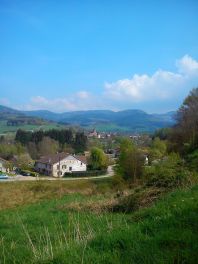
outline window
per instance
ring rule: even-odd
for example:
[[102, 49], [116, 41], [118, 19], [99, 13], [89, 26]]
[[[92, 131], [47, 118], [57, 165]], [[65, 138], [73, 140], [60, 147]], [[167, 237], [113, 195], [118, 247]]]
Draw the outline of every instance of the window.
[[60, 168], [59, 164], [58, 166], [57, 164], [57, 170], [61, 169]]
[[62, 165], [62, 169], [66, 169], [68, 167], [66, 165]]
[[83, 165], [82, 161], [81, 163], [81, 167]]
[[72, 171], [72, 167], [69, 167], [69, 171]]

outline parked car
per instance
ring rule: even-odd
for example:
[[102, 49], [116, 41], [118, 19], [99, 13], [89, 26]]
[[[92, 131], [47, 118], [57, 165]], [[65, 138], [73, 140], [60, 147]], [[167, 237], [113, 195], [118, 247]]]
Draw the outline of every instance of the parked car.
[[31, 176], [31, 173], [23, 171], [21, 171], [20, 174], [24, 176]]
[[8, 179], [8, 175], [4, 174], [0, 174], [0, 180], [3, 179]]

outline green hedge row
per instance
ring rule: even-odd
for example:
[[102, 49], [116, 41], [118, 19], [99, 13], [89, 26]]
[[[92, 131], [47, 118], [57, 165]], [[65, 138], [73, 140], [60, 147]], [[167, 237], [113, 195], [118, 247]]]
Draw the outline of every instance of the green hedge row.
[[78, 171], [70, 173], [69, 172], [64, 174], [63, 178], [64, 177], [85, 177], [98, 176], [103, 175], [107, 173], [107, 170], [91, 170], [93, 171], [89, 170], [91, 171]]

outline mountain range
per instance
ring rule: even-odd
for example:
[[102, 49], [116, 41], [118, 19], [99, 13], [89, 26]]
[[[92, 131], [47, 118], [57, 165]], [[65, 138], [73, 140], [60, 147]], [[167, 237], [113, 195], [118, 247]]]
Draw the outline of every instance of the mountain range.
[[175, 121], [174, 118], [175, 112], [174, 111], [162, 114], [149, 114], [141, 110], [127, 110], [115, 112], [110, 110], [99, 110], [77, 111], [72, 112], [56, 113], [49, 111], [45, 110], [25, 111], [21, 111], [10, 108], [4, 106], [0, 106], [0, 120], [4, 120], [12, 118], [31, 118], [36, 118], [63, 124], [70, 125], [77, 125], [81, 126], [85, 128], [95, 128], [99, 130], [107, 131], [144, 132], [152, 132], [157, 129], [174, 125]]

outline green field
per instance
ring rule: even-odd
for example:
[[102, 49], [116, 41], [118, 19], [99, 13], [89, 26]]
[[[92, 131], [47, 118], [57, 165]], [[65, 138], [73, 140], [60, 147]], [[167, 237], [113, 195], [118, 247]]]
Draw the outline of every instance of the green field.
[[25, 130], [30, 131], [34, 130], [33, 131], [42, 129], [43, 130], [47, 130], [55, 128], [56, 129], [65, 128], [65, 126], [64, 125], [60, 125], [55, 123], [50, 123], [42, 125], [28, 125], [12, 126], [7, 126], [7, 121], [0, 121], [0, 134], [4, 134], [12, 132], [16, 132], [19, 128]]
[[150, 128], [146, 126], [140, 126], [134, 127], [120, 126], [116, 124], [110, 123], [104, 123], [106, 124], [101, 123], [91, 126], [85, 127], [86, 129], [93, 130], [94, 128], [99, 132], [110, 132], [127, 133], [149, 133], [154, 131], [155, 130], [154, 128]]
[[109, 123], [107, 124], [97, 124], [94, 126], [90, 126], [89, 128], [90, 130], [95, 128], [97, 131], [102, 132], [111, 132], [109, 131], [114, 132], [131, 132], [131, 129], [123, 126], [119, 126], [115, 124]]
[[74, 263], [103, 263], [107, 264], [126, 263], [197, 263], [198, 255], [198, 186], [182, 190], [177, 190], [164, 196], [157, 202], [149, 208], [145, 208], [135, 212], [125, 213], [99, 210], [98, 204], [104, 204], [112, 198], [112, 193], [109, 188], [112, 182], [98, 181], [93, 182], [89, 181], [73, 182], [4, 183], [0, 183], [0, 190], [3, 196], [0, 200], [1, 207], [0, 222], [0, 263], [6, 264], [11, 263], [21, 264], [31, 263], [53, 264]]

